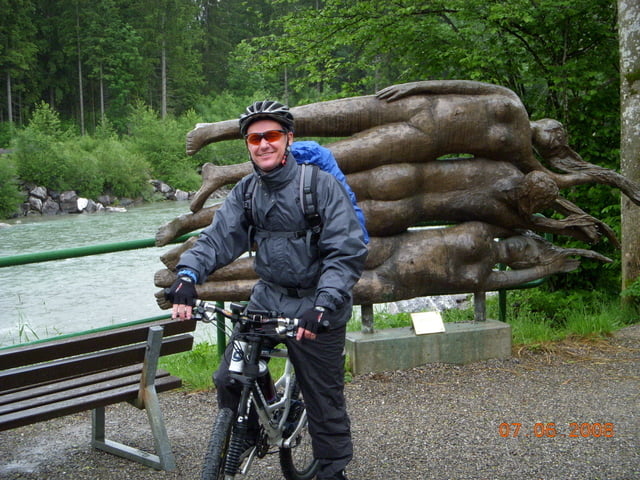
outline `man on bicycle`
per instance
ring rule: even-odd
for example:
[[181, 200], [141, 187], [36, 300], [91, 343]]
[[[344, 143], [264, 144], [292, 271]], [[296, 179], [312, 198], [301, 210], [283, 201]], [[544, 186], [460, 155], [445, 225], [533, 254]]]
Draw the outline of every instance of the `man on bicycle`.
[[[196, 297], [195, 284], [204, 282], [209, 274], [231, 262], [256, 244], [255, 270], [260, 279], [253, 289], [249, 304], [249, 310], [272, 311], [301, 319], [296, 339], [285, 341], [306, 403], [314, 454], [320, 465], [317, 476], [318, 480], [347, 479], [344, 471], [352, 456], [350, 425], [344, 398], [344, 350], [346, 326], [352, 311], [352, 289], [362, 273], [367, 252], [362, 229], [344, 187], [330, 173], [317, 171], [316, 202], [321, 224], [309, 235], [309, 226], [300, 203], [301, 167], [290, 154], [289, 147], [294, 138], [294, 119], [286, 105], [266, 100], [253, 103], [240, 118], [240, 133], [244, 137], [254, 171], [234, 187], [208, 227], [203, 230], [194, 246], [182, 255], [178, 264], [178, 277], [170, 290], [174, 318], [189, 319]], [[217, 390], [219, 408], [237, 408], [239, 389], [228, 376], [229, 348], [214, 378]], [[251, 198], [247, 198], [246, 189], [249, 182], [255, 182]], [[329, 328], [320, 328], [328, 320]], [[251, 215], [246, 214], [249, 201]]]

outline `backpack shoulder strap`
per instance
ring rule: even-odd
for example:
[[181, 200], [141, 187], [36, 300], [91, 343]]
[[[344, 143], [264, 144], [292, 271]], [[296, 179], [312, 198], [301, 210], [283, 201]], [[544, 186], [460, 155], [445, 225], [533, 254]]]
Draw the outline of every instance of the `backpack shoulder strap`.
[[248, 246], [247, 250], [251, 258], [252, 255], [253, 237], [254, 237], [256, 221], [254, 216], [255, 214], [253, 207], [253, 197], [256, 186], [256, 178], [252, 175], [248, 181], [243, 186], [243, 206], [245, 217], [249, 225], [248, 234]]
[[317, 177], [319, 167], [316, 165], [305, 163], [301, 165], [302, 169], [300, 180], [300, 201], [304, 216], [307, 223], [307, 228], [311, 230], [313, 234], [317, 234], [321, 231], [322, 223], [321, 218], [318, 212], [317, 203]]
[[300, 201], [307, 226], [305, 240], [308, 252], [311, 256], [311, 251], [312, 242], [317, 240], [322, 228], [322, 220], [317, 207], [317, 178], [319, 166], [313, 164], [303, 163], [300, 178]]

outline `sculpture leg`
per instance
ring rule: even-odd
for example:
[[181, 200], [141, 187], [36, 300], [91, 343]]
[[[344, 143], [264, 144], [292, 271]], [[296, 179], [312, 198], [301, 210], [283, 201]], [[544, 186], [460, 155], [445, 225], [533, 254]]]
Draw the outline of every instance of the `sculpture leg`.
[[201, 210], [196, 213], [185, 214], [181, 215], [161, 226], [156, 233], [155, 240], [156, 246], [162, 246], [166, 245], [174, 239], [182, 235], [207, 226], [211, 223], [215, 212], [220, 206], [219, 204]]
[[245, 176], [251, 173], [252, 169], [250, 161], [245, 163], [219, 166], [211, 163], [204, 164], [202, 168], [202, 182], [201, 186], [194, 196], [190, 204], [190, 208], [192, 212], [199, 212], [212, 193], [224, 186], [232, 183], [236, 183]]
[[226, 121], [211, 123], [204, 123], [196, 125], [196, 128], [188, 133], [186, 139], [186, 151], [187, 155], [193, 155], [205, 146], [213, 142], [240, 138], [239, 127], [238, 120], [228, 120]]

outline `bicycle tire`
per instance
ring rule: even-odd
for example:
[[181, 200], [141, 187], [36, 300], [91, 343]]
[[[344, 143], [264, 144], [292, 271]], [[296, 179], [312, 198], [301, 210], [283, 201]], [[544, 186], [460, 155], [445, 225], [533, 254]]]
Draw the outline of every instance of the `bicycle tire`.
[[225, 461], [231, 435], [232, 425], [234, 418], [234, 412], [228, 408], [222, 408], [219, 412], [214, 423], [202, 468], [201, 477], [202, 480], [224, 480]]
[[295, 415], [294, 421], [298, 422], [302, 416], [305, 423], [295, 445], [291, 448], [280, 448], [279, 454], [281, 470], [286, 480], [310, 480], [315, 478], [320, 463], [314, 458], [311, 443], [311, 437], [308, 428], [306, 416], [301, 415], [305, 409], [303, 400], [297, 385], [295, 385], [293, 398], [297, 398], [302, 403]]

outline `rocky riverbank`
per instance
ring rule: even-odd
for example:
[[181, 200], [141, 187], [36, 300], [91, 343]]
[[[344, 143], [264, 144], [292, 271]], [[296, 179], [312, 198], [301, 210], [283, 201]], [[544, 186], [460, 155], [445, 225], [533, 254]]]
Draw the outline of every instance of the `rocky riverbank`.
[[[102, 211], [123, 212], [129, 206], [142, 203], [143, 199], [121, 198], [110, 195], [102, 195], [95, 199], [81, 197], [74, 191], [57, 192], [42, 186], [27, 186], [27, 200], [21, 205], [21, 212], [22, 216], [35, 215], [51, 215], [85, 213], [93, 213]], [[189, 200], [194, 193], [174, 188], [159, 180], [151, 180], [152, 195], [165, 200]]]

